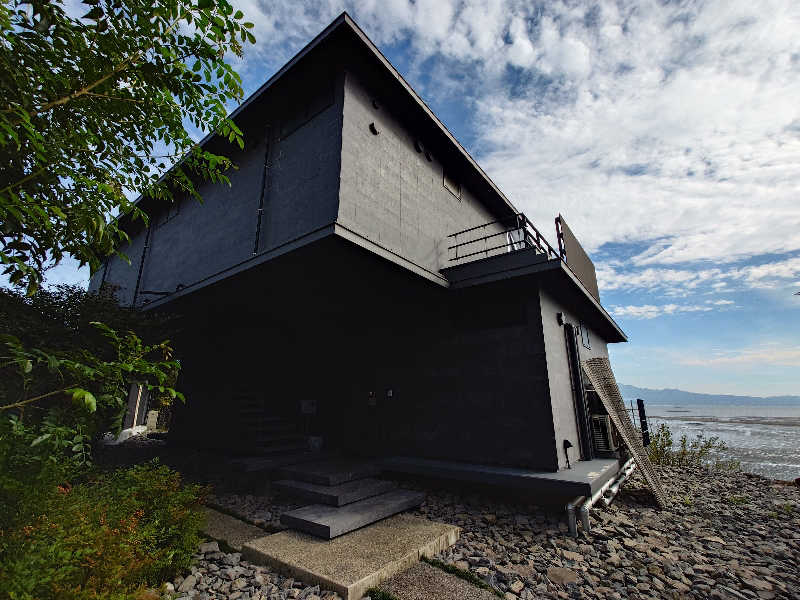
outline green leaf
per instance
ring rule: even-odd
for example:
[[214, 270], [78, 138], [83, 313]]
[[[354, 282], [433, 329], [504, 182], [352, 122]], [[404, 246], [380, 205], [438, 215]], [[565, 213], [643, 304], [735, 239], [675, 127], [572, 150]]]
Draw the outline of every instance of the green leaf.
[[97, 405], [95, 397], [87, 390], [80, 388], [74, 388], [66, 391], [72, 395], [73, 403], [77, 406], [85, 408], [88, 412], [93, 413], [96, 411]]
[[50, 438], [52, 434], [48, 433], [46, 433], [39, 436], [31, 442], [31, 447], [33, 447]]

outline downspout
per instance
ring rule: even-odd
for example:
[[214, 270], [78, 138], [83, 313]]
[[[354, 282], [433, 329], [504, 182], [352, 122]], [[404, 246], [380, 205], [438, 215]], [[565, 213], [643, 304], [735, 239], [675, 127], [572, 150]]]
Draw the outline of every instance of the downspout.
[[569, 532], [573, 537], [578, 537], [577, 528], [577, 519], [576, 510], [581, 503], [585, 500], [585, 496], [578, 496], [568, 503], [565, 508], [567, 513]]
[[257, 212], [257, 219], [255, 239], [252, 255], [254, 256], [258, 254], [261, 235], [265, 198], [268, 192], [267, 188], [270, 182], [269, 176], [271, 140], [272, 130], [271, 125], [268, 125], [266, 131], [264, 162], [261, 181], [261, 187]]
[[603, 501], [606, 506], [610, 505], [618, 493], [621, 486], [628, 477], [632, 474], [636, 467], [636, 463], [631, 459], [629, 459], [622, 471], [622, 473], [617, 477], [615, 481], [608, 489], [608, 495], [603, 497]]
[[[584, 532], [588, 533], [590, 530], [590, 524], [589, 513], [590, 509], [601, 497], [606, 505], [610, 505], [619, 490], [620, 486], [634, 470], [637, 466], [632, 457], [625, 464], [615, 478], [608, 481], [580, 507], [580, 516]], [[610, 491], [610, 495], [608, 499], [604, 498], [605, 493]]]
[[143, 268], [149, 244], [150, 237], [152, 229], [152, 223], [148, 223], [147, 230], [142, 251], [136, 284], [130, 308], [135, 308], [140, 286], [143, 270]]

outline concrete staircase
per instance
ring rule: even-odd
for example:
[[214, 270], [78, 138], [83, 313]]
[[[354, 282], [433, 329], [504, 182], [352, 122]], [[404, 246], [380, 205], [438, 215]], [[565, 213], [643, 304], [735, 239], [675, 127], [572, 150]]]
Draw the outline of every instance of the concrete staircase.
[[281, 516], [281, 521], [285, 526], [326, 539], [331, 539], [420, 505], [425, 498], [422, 493], [398, 489], [395, 483], [374, 478], [380, 474], [380, 468], [372, 462], [346, 459], [331, 459], [288, 466], [278, 470], [281, 479], [273, 483], [273, 488], [293, 496], [315, 503], [286, 513]]
[[247, 397], [238, 399], [240, 426], [240, 432], [244, 445], [248, 446], [248, 451], [255, 455], [268, 455], [306, 450], [308, 445], [305, 437], [298, 433], [296, 424], [288, 420], [270, 413], [269, 408], [263, 398]]

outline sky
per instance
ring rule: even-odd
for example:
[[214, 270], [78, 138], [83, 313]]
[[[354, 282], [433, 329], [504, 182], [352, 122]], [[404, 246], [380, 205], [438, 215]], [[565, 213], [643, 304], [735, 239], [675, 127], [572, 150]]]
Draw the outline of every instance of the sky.
[[[250, 94], [345, 9], [518, 208], [554, 242], [553, 218], [561, 212], [596, 264], [602, 302], [631, 340], [609, 348], [618, 381], [643, 387], [764, 396], [800, 393], [800, 295], [800, 205], [800, 1], [780, 0], [566, 2], [418, 0], [318, 1], [306, 4], [292, 0], [242, 0], [235, 3], [253, 23], [257, 42], [236, 65]], [[68, 261], [49, 273], [49, 282], [84, 282], [89, 275]]]

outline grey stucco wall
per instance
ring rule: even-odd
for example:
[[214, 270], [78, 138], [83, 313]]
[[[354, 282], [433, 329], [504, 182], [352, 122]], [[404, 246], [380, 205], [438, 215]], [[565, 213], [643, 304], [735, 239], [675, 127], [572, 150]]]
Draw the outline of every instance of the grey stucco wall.
[[[474, 195], [466, 186], [462, 185], [461, 200], [454, 196], [443, 184], [443, 175], [446, 167], [434, 153], [431, 161], [415, 149], [416, 134], [396, 117], [377, 91], [367, 89], [355, 73], [348, 72], [345, 77], [342, 140], [342, 166], [338, 222], [367, 239], [433, 273], [449, 265], [448, 245], [452, 245], [450, 234], [497, 219]], [[374, 122], [380, 134], [374, 136], [369, 127]], [[499, 226], [486, 228], [486, 233], [500, 230]], [[373, 107], [373, 97], [379, 101], [379, 108]]]
[[[188, 287], [253, 257], [258, 233], [257, 253], [269, 252], [334, 222], [337, 212], [340, 144], [341, 94], [336, 94], [333, 79], [329, 78], [310, 90], [307, 84], [292, 102], [286, 101], [286, 89], [273, 100], [268, 97], [249, 109], [245, 134], [245, 148], [227, 147], [221, 151], [231, 157], [238, 169], [228, 173], [231, 185], [202, 182], [197, 186], [203, 202], [184, 198], [179, 201], [177, 213], [169, 219], [164, 218], [170, 208], [165, 205], [152, 213], [149, 247], [145, 257], [137, 303], [158, 296], [141, 296], [141, 290], [174, 291], [178, 285]], [[132, 236], [131, 265], [115, 257], [110, 257], [105, 281], [121, 288], [119, 298], [122, 304], [131, 305], [146, 231], [142, 230]], [[258, 211], [263, 188], [264, 193], [260, 227]], [[102, 269], [91, 283], [96, 288], [102, 275]], [[265, 175], [265, 160], [269, 166]]]
[[[541, 316], [546, 355], [546, 365], [559, 468], [566, 468], [566, 460], [562, 441], [567, 438], [574, 446], [570, 451], [570, 461], [579, 459], [579, 442], [570, 374], [564, 327], [558, 324], [557, 313], [562, 311], [565, 322], [571, 323], [577, 328], [579, 324], [585, 327], [578, 316], [564, 308], [552, 294], [544, 289], [539, 289]], [[579, 340], [578, 345], [581, 360], [599, 356], [608, 358], [607, 343], [593, 330], [588, 327], [591, 349], [585, 348]]]

